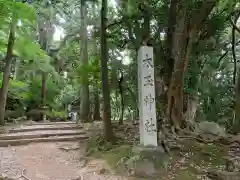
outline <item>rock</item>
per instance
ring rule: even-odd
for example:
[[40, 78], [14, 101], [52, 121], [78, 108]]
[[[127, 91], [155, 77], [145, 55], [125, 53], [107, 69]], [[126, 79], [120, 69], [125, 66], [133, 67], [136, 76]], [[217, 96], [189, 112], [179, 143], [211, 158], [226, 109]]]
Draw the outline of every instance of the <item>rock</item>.
[[60, 150], [69, 151], [73, 150], [77, 150], [81, 148], [76, 144], [75, 144], [71, 146], [65, 146], [59, 147]]
[[3, 179], [8, 177], [8, 175], [4, 173], [2, 173], [1, 178], [3, 178]]
[[[0, 177], [0, 180], [17, 180], [17, 178], [8, 178], [8, 175], [4, 174], [3, 173]], [[18, 179], [19, 179], [19, 178], [18, 177]]]
[[235, 143], [233, 142], [240, 144], [240, 134], [233, 136], [230, 140], [231, 143]]
[[127, 160], [126, 162], [127, 168], [130, 175], [134, 175], [142, 177], [151, 177], [157, 174], [157, 169], [155, 167], [154, 162], [151, 161], [147, 159], [140, 156], [134, 156]]
[[211, 178], [213, 180], [240, 180], [240, 172], [232, 172], [222, 171], [211, 169], [207, 171], [207, 177]]
[[27, 112], [26, 113], [27, 119], [32, 119], [34, 121], [42, 121], [43, 120], [41, 114], [42, 116], [43, 111], [39, 108], [40, 109], [32, 109]]
[[16, 122], [24, 121], [28, 119], [27, 118], [26, 116], [21, 116], [23, 117], [19, 117], [13, 120], [17, 121]]
[[164, 166], [166, 159], [166, 154], [162, 148], [163, 147], [149, 147], [135, 146], [137, 147], [133, 147], [132, 150], [133, 156], [127, 160], [125, 162], [125, 168], [127, 168], [128, 174], [132, 176], [132, 175], [140, 177], [145, 177], [149, 178], [154, 177], [158, 174], [158, 170]]
[[214, 122], [205, 121], [201, 121], [203, 122], [198, 123], [196, 130], [196, 133], [201, 134], [208, 134], [224, 137], [226, 137], [226, 133], [225, 128], [222, 127], [218, 124]]
[[84, 179], [81, 175], [80, 177], [72, 179], [73, 180], [83, 180]]
[[132, 152], [138, 154], [144, 155], [144, 156], [148, 155], [152, 156], [153, 154], [158, 155], [156, 154], [160, 155], [158, 154], [164, 154], [165, 152], [163, 148], [162, 147], [162, 146], [155, 147], [149, 146], [145, 147], [141, 146], [136, 146], [132, 148]]
[[106, 169], [104, 168], [100, 168], [98, 172], [98, 174], [104, 174], [106, 171]]

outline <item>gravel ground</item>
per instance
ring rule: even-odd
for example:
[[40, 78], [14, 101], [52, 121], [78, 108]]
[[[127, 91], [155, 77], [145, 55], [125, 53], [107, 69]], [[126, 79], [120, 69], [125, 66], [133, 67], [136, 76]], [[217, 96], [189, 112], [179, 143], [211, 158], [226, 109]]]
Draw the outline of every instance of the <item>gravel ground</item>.
[[[74, 133], [81, 132], [81, 130], [63, 130], [65, 131], [61, 130], [40, 130], [42, 131], [38, 131], [37, 135], [48, 134], [56, 134], [64, 132], [65, 133]], [[0, 137], [3, 136], [14, 136], [18, 135], [22, 136], [27, 135], [34, 135], [37, 133], [34, 131], [29, 131], [25, 132], [22, 132], [10, 133], [6, 135], [7, 134], [1, 135], [0, 133]]]
[[[24, 169], [24, 173], [28, 179], [26, 180], [73, 180], [79, 178], [83, 178], [80, 180], [128, 180], [124, 178], [108, 173], [100, 173], [100, 169], [106, 168], [106, 164], [102, 161], [98, 160], [93, 160], [89, 161], [87, 165], [83, 168], [83, 163], [80, 159], [83, 155], [80, 150], [74, 150], [66, 151], [60, 150], [60, 147], [67, 146], [73, 146], [73, 143], [37, 143], [25, 146], [21, 146], [4, 148], [0, 148], [0, 174], [8, 177], [12, 177], [21, 176]], [[20, 180], [19, 178], [16, 180]]]
[[[39, 143], [31, 144], [23, 146], [19, 146], [0, 148], [0, 175], [5, 177], [14, 178], [17, 180], [127, 180], [127, 178], [122, 178], [107, 172], [102, 173], [101, 170], [103, 169], [107, 169], [107, 165], [103, 161], [99, 160], [91, 160], [85, 165], [84, 155], [85, 147], [83, 143], [80, 145], [75, 142], [60, 142], [56, 143], [50, 142], [52, 143]], [[62, 126], [67, 127], [74, 127], [74, 124], [68, 124], [62, 125], [58, 124], [50, 125], [44, 125], [39, 125], [26, 126], [22, 125], [10, 126], [5, 127], [6, 129], [17, 128], [26, 129], [52, 127], [58, 127]], [[72, 132], [77, 130], [51, 131], [41, 131], [27, 132], [15, 133], [11, 135], [39, 134], [44, 134], [50, 132], [54, 133], [59, 132]], [[21, 175], [24, 174], [25, 178]], [[69, 147], [64, 149], [63, 147]], [[70, 148], [75, 146], [75, 148]]]
[[6, 148], [0, 148], [0, 175], [4, 177], [6, 176], [12, 178], [16, 177], [21, 176], [23, 169], [24, 169], [15, 153], [15, 151], [10, 147]]

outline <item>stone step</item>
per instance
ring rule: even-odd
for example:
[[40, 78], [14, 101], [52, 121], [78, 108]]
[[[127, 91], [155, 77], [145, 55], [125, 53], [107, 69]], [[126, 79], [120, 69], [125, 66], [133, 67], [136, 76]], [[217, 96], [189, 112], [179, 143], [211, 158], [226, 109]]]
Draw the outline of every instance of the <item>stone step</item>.
[[15, 146], [26, 145], [31, 143], [35, 143], [52, 142], [65, 142], [85, 140], [89, 138], [88, 137], [83, 135], [79, 135], [77, 136], [71, 136], [55, 137], [41, 138], [27, 139], [23, 139], [7, 140], [0, 140], [0, 147]]
[[6, 140], [23, 139], [27, 139], [42, 138], [58, 136], [74, 136], [86, 134], [84, 131], [71, 131], [65, 130], [63, 131], [45, 131], [33, 132], [35, 131], [17, 133], [3, 134], [0, 135], [0, 140]]
[[36, 122], [32, 123], [27, 123], [23, 125], [26, 126], [38, 126], [41, 125], [39, 126], [44, 125], [70, 125], [68, 124], [73, 125], [71, 124], [76, 125], [76, 122], [72, 121], [67, 121], [63, 122], [59, 121], [61, 122], [38, 122], [34, 123]]
[[76, 125], [72, 126], [50, 126], [46, 125], [42, 127], [34, 127], [36, 126], [29, 128], [30, 126], [23, 127], [17, 128], [8, 129], [8, 131], [7, 129], [8, 133], [12, 133], [25, 132], [36, 131], [51, 130], [75, 130], [83, 128], [81, 127], [77, 127]]

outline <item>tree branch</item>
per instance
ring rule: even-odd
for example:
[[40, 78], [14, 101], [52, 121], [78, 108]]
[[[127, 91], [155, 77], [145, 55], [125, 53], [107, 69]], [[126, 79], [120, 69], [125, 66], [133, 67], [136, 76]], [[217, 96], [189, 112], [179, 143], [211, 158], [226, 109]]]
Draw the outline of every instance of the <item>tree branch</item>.
[[[234, 64], [233, 79], [233, 84], [237, 83], [236, 82], [237, 66], [236, 51], [235, 52], [236, 48], [236, 35], [235, 31], [238, 30], [239, 30], [240, 33], [240, 30], [235, 26], [233, 26], [232, 29], [232, 47], [231, 45], [233, 60], [234, 60]], [[233, 22], [231, 23], [235, 25], [237, 22], [240, 15], [240, 13], [238, 13], [235, 18], [234, 21], [234, 23], [230, 17], [230, 21]]]
[[240, 28], [238, 28], [236, 24], [235, 24], [231, 18], [230, 17], [230, 22], [233, 28], [239, 33], [240, 33]]
[[[229, 49], [227, 50], [226, 50], [224, 54], [220, 57], [217, 64], [217, 68], [219, 68], [219, 66], [223, 58], [229, 53], [230, 49]], [[237, 43], [236, 41], [236, 46], [240, 45], [240, 39]], [[227, 45], [226, 44], [226, 46], [227, 46]]]
[[199, 12], [195, 12], [195, 14], [191, 17], [193, 17], [191, 21], [191, 28], [194, 29], [199, 29], [204, 21], [207, 19], [212, 10], [216, 5], [218, 0], [204, 0], [206, 1], [202, 2], [202, 6], [201, 7], [198, 11]]
[[128, 21], [142, 18], [143, 17], [142, 13], [137, 13], [135, 14], [134, 14], [130, 16], [125, 16], [119, 20], [113, 22], [107, 25], [107, 28], [110, 28], [114, 26], [117, 26], [125, 22], [126, 21]]
[[218, 69], [223, 58], [227, 55], [229, 51], [226, 51], [219, 59], [217, 65], [217, 67]]
[[[234, 64], [233, 79], [233, 84], [235, 84], [236, 80], [237, 66], [236, 54], [235, 50], [236, 44], [235, 35], [236, 37], [235, 33], [235, 29], [233, 26], [232, 31], [232, 47], [231, 45], [233, 60], [234, 60]], [[237, 17], [236, 19], [238, 19]]]

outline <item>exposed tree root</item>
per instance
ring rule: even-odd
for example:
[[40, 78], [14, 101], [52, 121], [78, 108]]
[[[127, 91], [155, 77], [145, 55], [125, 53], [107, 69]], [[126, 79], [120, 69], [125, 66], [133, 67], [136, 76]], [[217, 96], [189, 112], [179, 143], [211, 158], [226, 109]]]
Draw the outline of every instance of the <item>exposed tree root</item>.
[[21, 174], [21, 178], [22, 177], [27, 180], [32, 180], [29, 178], [25, 175], [26, 169], [23, 169]]

